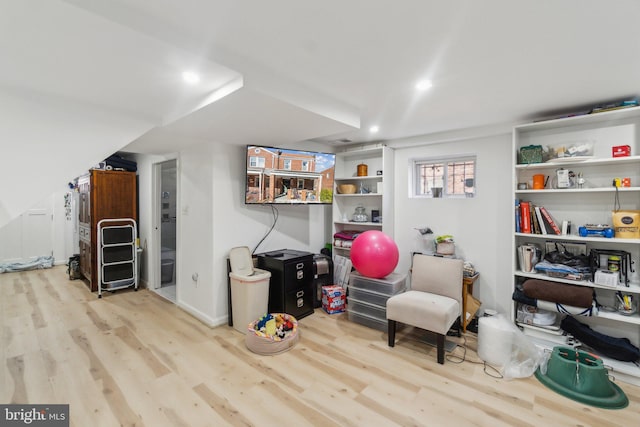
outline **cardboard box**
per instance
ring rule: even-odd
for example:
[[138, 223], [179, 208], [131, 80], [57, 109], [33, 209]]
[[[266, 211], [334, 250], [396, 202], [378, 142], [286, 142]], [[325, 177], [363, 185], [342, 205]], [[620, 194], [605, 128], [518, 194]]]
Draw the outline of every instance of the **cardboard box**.
[[343, 287], [334, 285], [328, 286], [322, 286], [322, 306], [325, 311], [329, 314], [341, 313], [345, 311], [346, 293]]
[[631, 154], [631, 147], [628, 145], [622, 145], [620, 146], [613, 146], [612, 149], [612, 155], [614, 158], [617, 157], [623, 157], [630, 156]]

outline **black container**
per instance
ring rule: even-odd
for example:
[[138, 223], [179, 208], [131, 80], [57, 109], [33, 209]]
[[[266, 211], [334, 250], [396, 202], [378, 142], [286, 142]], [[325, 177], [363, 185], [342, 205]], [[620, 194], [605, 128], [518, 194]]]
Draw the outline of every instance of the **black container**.
[[300, 319], [314, 313], [313, 272], [313, 253], [287, 249], [273, 251], [257, 255], [258, 263], [258, 268], [271, 272], [268, 307], [269, 313], [286, 313]]

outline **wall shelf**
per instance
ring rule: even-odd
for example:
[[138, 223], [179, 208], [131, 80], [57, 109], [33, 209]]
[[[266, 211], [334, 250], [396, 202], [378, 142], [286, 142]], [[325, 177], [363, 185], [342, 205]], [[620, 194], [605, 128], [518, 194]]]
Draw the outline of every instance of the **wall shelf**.
[[[520, 201], [527, 201], [536, 206], [544, 206], [559, 227], [562, 221], [570, 221], [573, 233], [586, 224], [607, 224], [613, 228], [612, 213], [615, 195], [619, 195], [619, 202], [623, 210], [640, 210], [640, 155], [612, 158], [612, 146], [629, 145], [632, 153], [640, 153], [640, 106], [627, 109], [527, 124], [516, 126], [513, 130], [513, 173], [512, 178], [513, 198]], [[540, 279], [556, 283], [592, 288], [600, 308], [597, 315], [588, 317], [575, 316], [578, 321], [605, 335], [621, 338], [628, 338], [633, 345], [640, 348], [640, 316], [637, 312], [628, 316], [615, 311], [617, 304], [615, 294], [619, 292], [631, 294], [640, 299], [640, 274], [638, 270], [640, 258], [640, 238], [606, 238], [598, 236], [582, 237], [576, 234], [561, 235], [551, 234], [538, 234], [518, 232], [514, 220], [512, 226], [512, 266], [513, 288], [529, 279]], [[578, 281], [551, 277], [535, 272], [525, 272], [520, 269], [517, 253], [519, 245], [530, 244], [538, 246], [544, 254], [546, 241], [561, 241], [586, 244], [587, 255], [593, 249], [622, 250], [631, 254], [632, 265], [628, 272], [629, 285], [608, 286], [597, 284], [588, 280]], [[589, 158], [563, 158], [545, 163], [517, 164], [520, 148], [531, 146], [542, 146], [544, 151], [551, 151], [565, 147], [587, 145], [592, 149]], [[565, 332], [561, 329], [537, 327], [516, 322], [523, 332], [544, 347], [550, 348], [559, 344], [571, 345]], [[557, 169], [567, 169], [575, 174], [581, 173], [586, 181], [584, 188], [556, 189], [554, 180]], [[623, 380], [640, 386], [640, 367], [604, 357], [606, 365], [617, 366]], [[530, 190], [533, 174], [544, 174], [547, 188], [538, 190]], [[613, 188], [612, 183], [614, 178], [630, 178], [633, 187]], [[512, 300], [511, 319], [515, 321], [519, 303]], [[518, 183], [528, 183], [529, 190], [518, 190]]]
[[[380, 230], [393, 238], [393, 213], [392, 200], [393, 188], [392, 183], [383, 177], [393, 175], [393, 150], [385, 145], [363, 149], [352, 149], [336, 153], [336, 170], [334, 182], [333, 219], [333, 233], [349, 230], [363, 231], [372, 230]], [[354, 184], [359, 187], [360, 183], [371, 192], [363, 194], [338, 194], [337, 189], [340, 184]], [[370, 220], [366, 222], [358, 222], [350, 221], [355, 211], [358, 206], [363, 207]], [[368, 176], [354, 176], [359, 165], [363, 163], [367, 165]], [[381, 222], [372, 222], [372, 213], [375, 209], [381, 217]], [[348, 253], [347, 249], [334, 244], [335, 252]], [[378, 171], [383, 171], [383, 174], [378, 175]]]

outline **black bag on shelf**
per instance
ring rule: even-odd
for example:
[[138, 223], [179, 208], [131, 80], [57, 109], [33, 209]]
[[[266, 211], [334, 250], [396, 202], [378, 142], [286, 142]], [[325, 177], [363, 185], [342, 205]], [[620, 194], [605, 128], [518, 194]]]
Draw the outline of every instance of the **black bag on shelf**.
[[586, 345], [592, 348], [603, 355], [618, 360], [628, 362], [637, 362], [640, 358], [640, 350], [632, 344], [628, 338], [617, 338], [602, 334], [593, 330], [587, 325], [581, 323], [571, 316], [566, 316], [561, 323], [561, 328]]
[[553, 264], [560, 264], [579, 269], [590, 269], [590, 259], [588, 255], [574, 254], [568, 251], [562, 243], [555, 243], [556, 251], [547, 252], [544, 257], [545, 260]]
[[105, 164], [115, 169], [123, 169], [127, 171], [133, 172], [137, 172], [137, 162], [125, 159], [119, 155], [115, 154], [105, 159]]

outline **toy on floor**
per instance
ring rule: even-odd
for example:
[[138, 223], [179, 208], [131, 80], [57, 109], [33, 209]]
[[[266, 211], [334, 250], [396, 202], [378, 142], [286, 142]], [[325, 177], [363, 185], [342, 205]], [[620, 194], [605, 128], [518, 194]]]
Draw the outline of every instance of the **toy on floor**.
[[262, 317], [249, 325], [251, 330], [262, 336], [276, 339], [280, 338], [281, 339], [286, 337], [287, 333], [294, 329], [294, 324], [292, 319], [295, 321], [294, 317], [287, 314], [279, 314], [281, 313], [273, 314], [267, 313]]
[[271, 314], [266, 314], [262, 317], [249, 324], [247, 333], [245, 337], [245, 342], [248, 349], [255, 353], [266, 355], [271, 355], [283, 352], [293, 347], [298, 340], [298, 323], [294, 316], [284, 313], [273, 313]]

